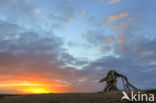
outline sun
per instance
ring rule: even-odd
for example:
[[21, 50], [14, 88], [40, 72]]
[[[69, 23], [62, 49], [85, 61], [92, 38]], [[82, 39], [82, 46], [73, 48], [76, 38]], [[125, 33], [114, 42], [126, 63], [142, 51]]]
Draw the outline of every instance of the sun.
[[48, 89], [43, 87], [29, 87], [23, 90], [25, 91], [23, 92], [28, 93], [36, 94], [47, 93], [51, 93], [51, 90]]

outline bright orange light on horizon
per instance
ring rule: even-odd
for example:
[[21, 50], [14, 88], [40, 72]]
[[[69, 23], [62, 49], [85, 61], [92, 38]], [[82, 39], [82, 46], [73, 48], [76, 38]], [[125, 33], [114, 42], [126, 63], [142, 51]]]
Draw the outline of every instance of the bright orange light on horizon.
[[30, 87], [23, 89], [23, 92], [28, 93], [36, 94], [47, 93], [51, 93], [53, 92], [49, 89], [44, 87]]
[[[17, 93], [20, 94], [34, 94], [49, 93], [60, 93], [66, 91], [63, 89], [66, 84], [50, 80], [46, 79], [46, 80], [36, 79], [36, 78], [31, 80], [27, 80], [27, 79], [26, 77], [24, 81], [24, 79], [22, 80], [18, 79], [20, 80], [6, 80], [0, 81], [0, 90], [4, 90], [5, 91], [6, 89], [6, 92], [3, 93], [11, 94], [9, 93], [13, 94], [11, 93], [15, 94]], [[11, 91], [13, 92], [7, 92], [8, 90]]]

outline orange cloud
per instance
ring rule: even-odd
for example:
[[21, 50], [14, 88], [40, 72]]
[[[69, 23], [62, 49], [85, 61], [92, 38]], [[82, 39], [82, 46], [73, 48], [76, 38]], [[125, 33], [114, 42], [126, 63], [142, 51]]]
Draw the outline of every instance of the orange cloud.
[[36, 13], [40, 13], [40, 7], [38, 7], [34, 9], [35, 14]]
[[109, 23], [118, 19], [128, 16], [128, 13], [126, 12], [121, 12], [121, 13], [113, 15], [111, 15], [108, 19], [108, 21]]
[[104, 42], [107, 44], [111, 44], [115, 43], [115, 40], [113, 39], [109, 39]]
[[73, 17], [69, 17], [65, 19], [68, 21], [72, 21], [73, 19]]
[[113, 4], [121, 1], [119, 0], [112, 0], [108, 3], [111, 4]]

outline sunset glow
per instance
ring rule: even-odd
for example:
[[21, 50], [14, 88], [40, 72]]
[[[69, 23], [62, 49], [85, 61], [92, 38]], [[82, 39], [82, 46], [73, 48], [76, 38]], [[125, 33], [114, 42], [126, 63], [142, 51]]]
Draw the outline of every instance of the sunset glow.
[[27, 94], [50, 93], [82, 92], [97, 92], [103, 89], [105, 84], [98, 83], [99, 79], [106, 76], [109, 70], [114, 70], [128, 77], [130, 81], [140, 89], [155, 88], [156, 84], [156, 80], [155, 76], [156, 72], [156, 13], [153, 12], [156, 10], [156, 0], [0, 0], [0, 94]]
[[[54, 81], [46, 80], [42, 81], [44, 80], [41, 81], [40, 79], [36, 80], [36, 79], [29, 80], [29, 78], [25, 79], [27, 80], [13, 80], [1, 81], [0, 89], [7, 90], [13, 90], [16, 92], [14, 93], [30, 94], [48, 93], [57, 93], [64, 92], [66, 91], [62, 89], [68, 84], [62, 83], [61, 83]], [[5, 91], [4, 92], [5, 94]]]
[[49, 89], [45, 87], [29, 87], [24, 89], [23, 88], [23, 92], [28, 93], [38, 94], [43, 93], [52, 93], [54, 92]]

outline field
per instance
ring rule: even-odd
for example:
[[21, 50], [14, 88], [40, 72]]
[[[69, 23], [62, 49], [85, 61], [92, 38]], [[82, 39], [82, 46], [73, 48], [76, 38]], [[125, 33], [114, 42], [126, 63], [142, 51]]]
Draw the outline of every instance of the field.
[[[0, 103], [132, 103], [134, 102], [121, 101], [122, 93], [122, 91], [112, 91], [110, 92], [89, 93], [70, 93], [54, 94], [37, 94], [21, 95], [0, 95]], [[156, 90], [144, 90], [146, 91], [142, 91], [142, 93], [147, 93], [156, 95]], [[156, 103], [156, 102], [135, 102], [138, 103]], [[125, 91], [129, 94], [131, 93], [127, 91]]]

